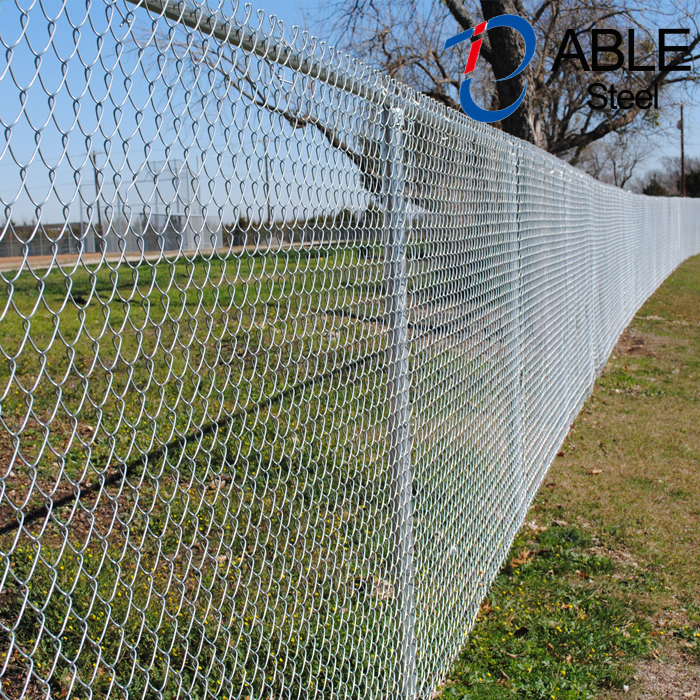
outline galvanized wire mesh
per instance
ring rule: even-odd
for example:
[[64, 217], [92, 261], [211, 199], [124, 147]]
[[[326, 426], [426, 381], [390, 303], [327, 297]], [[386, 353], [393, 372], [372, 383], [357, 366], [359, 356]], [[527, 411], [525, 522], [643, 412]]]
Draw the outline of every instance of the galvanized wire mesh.
[[548, 467], [619, 334], [641, 303], [684, 257], [700, 252], [700, 205], [686, 201], [636, 196], [602, 185], [539, 150], [433, 103], [306, 36], [236, 6], [160, 1], [27, 2], [0, 5], [1, 240], [2, 310], [1, 318], [0, 695], [4, 698], [428, 698], [450, 665]]

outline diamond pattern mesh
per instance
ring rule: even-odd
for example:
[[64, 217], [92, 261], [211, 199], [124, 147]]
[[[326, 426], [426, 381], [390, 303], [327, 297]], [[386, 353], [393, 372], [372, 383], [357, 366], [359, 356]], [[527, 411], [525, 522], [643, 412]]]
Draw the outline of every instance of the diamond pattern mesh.
[[699, 203], [637, 196], [598, 183], [541, 151], [442, 107], [307, 36], [236, 5], [169, 1], [17, 2], [0, 5], [0, 229], [0, 422], [0, 697], [10, 700], [49, 698], [135, 699], [428, 698], [448, 669], [565, 433], [634, 310], [683, 259], [700, 251]]

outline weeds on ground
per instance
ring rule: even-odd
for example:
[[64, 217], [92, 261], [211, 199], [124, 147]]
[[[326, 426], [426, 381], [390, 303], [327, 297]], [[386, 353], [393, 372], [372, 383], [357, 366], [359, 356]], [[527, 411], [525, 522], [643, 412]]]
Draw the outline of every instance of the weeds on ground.
[[[476, 627], [458, 661], [441, 697], [445, 699], [470, 698], [493, 699], [511, 696], [524, 700], [591, 698], [603, 687], [621, 687], [631, 676], [631, 661], [647, 653], [654, 644], [649, 623], [640, 615], [630, 614], [613, 576], [619, 568], [606, 553], [605, 543], [581, 529], [556, 525], [538, 533], [528, 529], [519, 534], [512, 548], [508, 564], [503, 568], [479, 613]], [[645, 576], [634, 576], [634, 585], [645, 585]]]

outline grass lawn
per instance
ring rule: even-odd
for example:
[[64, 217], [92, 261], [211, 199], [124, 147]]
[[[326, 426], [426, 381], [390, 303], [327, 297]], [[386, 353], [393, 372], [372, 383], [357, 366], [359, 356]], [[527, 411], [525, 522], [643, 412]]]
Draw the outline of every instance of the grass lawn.
[[[243, 255], [220, 260], [197, 259], [95, 270], [25, 272], [2, 290], [0, 328], [5, 357], [0, 364], [1, 409], [0, 460], [5, 491], [0, 510], [0, 549], [3, 553], [0, 597], [0, 649], [0, 683], [8, 697], [45, 697], [126, 697], [160, 698], [254, 695], [284, 687], [339, 687], [352, 679], [361, 694], [387, 681], [358, 671], [389, 650], [376, 639], [392, 638], [395, 605], [355, 581], [387, 579], [383, 569], [391, 551], [390, 482], [385, 434], [384, 351], [386, 334], [371, 320], [382, 307], [382, 252], [330, 249]], [[31, 516], [19, 529], [17, 511]], [[50, 518], [41, 508], [54, 502]], [[392, 669], [389, 659], [375, 666]]]
[[[0, 506], [0, 683], [6, 696], [88, 698], [268, 698], [303, 689], [314, 697], [380, 697], [390, 694], [398, 658], [397, 627], [401, 605], [395, 590], [392, 474], [387, 425], [390, 412], [383, 247], [363, 246], [285, 250], [108, 267], [23, 272], [0, 292], [0, 421], [0, 467], [4, 489]], [[418, 399], [429, 407], [415, 429], [454, 431], [447, 443], [462, 492], [469, 494], [463, 464], [469, 464], [469, 480], [495, 489], [482, 472], [494, 466], [453, 424], [455, 415], [488, 416], [491, 384], [498, 381], [509, 355], [482, 329], [468, 347], [462, 336], [469, 317], [465, 306], [423, 317], [418, 294], [411, 330], [422, 379]], [[415, 495], [413, 509], [416, 540], [426, 541], [438, 510], [446, 533], [467, 537], [445, 494], [453, 487], [433, 453], [443, 446], [427, 440], [413, 456], [425, 471], [439, 465], [441, 474], [423, 473], [430, 487]], [[454, 637], [443, 627], [463, 622], [460, 615], [442, 616], [439, 627], [428, 609], [439, 587], [454, 584], [438, 567], [422, 575], [423, 606], [417, 619], [427, 656]], [[411, 251], [412, 283], [447, 305], [451, 298], [435, 273], [421, 272], [421, 250]], [[499, 324], [498, 310], [481, 301], [468, 311], [484, 325]], [[478, 596], [464, 571], [459, 585]]]
[[669, 699], [700, 698], [700, 259], [700, 255], [682, 264], [640, 310], [618, 343], [592, 394], [576, 420], [527, 517], [527, 521], [478, 616], [477, 624], [442, 690], [441, 698], [549, 700], [595, 698]]

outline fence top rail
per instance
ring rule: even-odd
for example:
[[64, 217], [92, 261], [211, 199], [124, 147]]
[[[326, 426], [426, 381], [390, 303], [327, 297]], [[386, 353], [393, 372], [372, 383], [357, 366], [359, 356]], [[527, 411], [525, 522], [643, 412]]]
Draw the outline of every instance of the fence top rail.
[[[353, 59], [344, 65], [333, 67], [331, 58], [324, 64], [323, 59], [296, 48], [285, 39], [266, 35], [236, 21], [234, 17], [227, 17], [220, 11], [213, 11], [193, 0], [126, 0], [131, 4], [139, 6], [236, 47], [315, 79], [382, 106], [395, 106], [397, 99], [393, 93], [399, 84], [384, 77], [378, 70], [367, 67], [361, 61]], [[305, 42], [305, 46], [315, 47], [313, 40]], [[370, 82], [363, 73], [371, 75]], [[332, 52], [339, 57], [343, 54]], [[372, 86], [371, 79], [377, 84]]]

